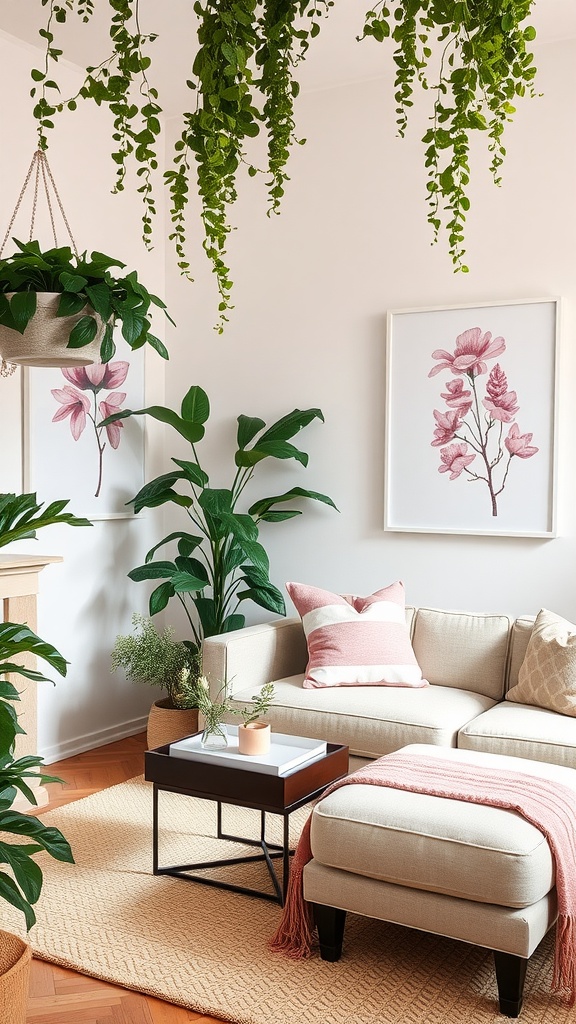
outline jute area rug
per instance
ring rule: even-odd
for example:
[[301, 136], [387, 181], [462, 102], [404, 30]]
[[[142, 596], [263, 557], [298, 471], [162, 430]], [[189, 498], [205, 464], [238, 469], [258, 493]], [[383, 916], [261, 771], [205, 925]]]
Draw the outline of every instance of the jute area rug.
[[[71, 843], [77, 865], [60, 864], [43, 855], [44, 887], [30, 939], [36, 956], [107, 981], [168, 1000], [202, 1013], [242, 1024], [487, 1024], [505, 1021], [498, 1012], [491, 954], [478, 948], [348, 914], [343, 958], [337, 964], [324, 963], [316, 952], [311, 959], [295, 962], [269, 951], [267, 943], [278, 922], [281, 908], [265, 901], [151, 873], [152, 786], [138, 778], [43, 815], [44, 822], [59, 827]], [[160, 796], [161, 864], [187, 862], [245, 853], [247, 848], [215, 840], [215, 804], [162, 792]], [[550, 937], [529, 964], [522, 1024], [574, 1024], [574, 1012], [550, 992], [552, 949]], [[258, 835], [259, 816], [251, 811], [225, 807], [224, 829], [237, 835]], [[262, 888], [267, 882], [264, 864], [227, 867], [227, 879]], [[2, 926], [21, 933], [20, 917], [1, 906]], [[292, 816], [295, 838], [308, 812], [305, 808]]]

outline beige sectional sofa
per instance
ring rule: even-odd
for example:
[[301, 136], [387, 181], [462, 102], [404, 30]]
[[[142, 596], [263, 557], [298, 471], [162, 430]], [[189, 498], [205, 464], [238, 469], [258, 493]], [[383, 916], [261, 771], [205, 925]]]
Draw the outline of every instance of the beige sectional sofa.
[[215, 692], [225, 678], [236, 701], [242, 705], [249, 703], [253, 694], [266, 682], [275, 682], [275, 701], [267, 718], [275, 731], [309, 736], [349, 745], [351, 753], [376, 758], [411, 743], [425, 743], [527, 758], [576, 768], [576, 719], [551, 711], [505, 700], [505, 693], [517, 682], [518, 672], [524, 658], [534, 619], [526, 617], [511, 620], [507, 615], [440, 610], [431, 608], [407, 608], [406, 615], [416, 656], [430, 687], [412, 689], [386, 686], [353, 686], [313, 689], [302, 688], [307, 658], [306, 642], [300, 618], [280, 619], [207, 639], [204, 643], [204, 670]]

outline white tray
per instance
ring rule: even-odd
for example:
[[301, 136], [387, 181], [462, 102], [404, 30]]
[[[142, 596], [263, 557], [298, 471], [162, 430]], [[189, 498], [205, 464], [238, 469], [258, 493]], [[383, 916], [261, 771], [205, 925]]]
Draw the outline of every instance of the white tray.
[[243, 755], [238, 752], [238, 726], [228, 726], [229, 746], [223, 750], [206, 750], [201, 747], [201, 734], [183, 739], [170, 745], [169, 754], [176, 757], [207, 763], [213, 763], [228, 767], [239, 767], [261, 773], [280, 776], [288, 774], [310, 761], [315, 760], [327, 753], [327, 742], [310, 738], [287, 735], [272, 732], [270, 750], [267, 755]]

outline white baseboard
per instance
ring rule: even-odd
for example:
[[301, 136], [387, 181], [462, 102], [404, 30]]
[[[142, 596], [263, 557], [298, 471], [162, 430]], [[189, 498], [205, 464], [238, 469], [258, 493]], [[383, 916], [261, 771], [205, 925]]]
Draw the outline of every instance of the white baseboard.
[[136, 734], [146, 730], [147, 722], [147, 715], [122, 723], [109, 728], [86, 734], [48, 747], [40, 748], [38, 752], [47, 765], [75, 755]]

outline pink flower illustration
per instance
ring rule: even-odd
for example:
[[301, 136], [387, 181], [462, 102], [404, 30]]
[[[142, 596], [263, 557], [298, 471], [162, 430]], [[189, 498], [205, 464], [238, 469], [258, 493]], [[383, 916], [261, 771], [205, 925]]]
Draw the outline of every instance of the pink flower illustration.
[[[96, 395], [101, 391], [119, 387], [126, 379], [130, 364], [126, 361], [117, 361], [104, 364], [98, 363], [84, 367], [62, 368], [62, 374], [73, 386], [52, 390], [52, 396], [63, 405], [53, 417], [53, 422], [70, 417], [70, 425], [73, 438], [77, 442], [86, 426], [87, 416], [92, 423], [98, 451], [98, 478], [95, 497], [99, 496], [101, 488], [103, 471], [103, 455], [107, 444], [102, 439], [102, 434], [105, 429], [108, 443], [112, 449], [117, 449], [120, 443], [123, 423], [119, 422], [103, 427], [98, 424], [97, 419], [98, 410], [103, 420], [119, 410], [126, 397], [126, 392], [113, 391], [98, 403]], [[84, 392], [92, 392], [92, 403]]]
[[441, 397], [445, 400], [447, 405], [452, 408], [459, 408], [461, 417], [466, 416], [472, 405], [472, 391], [464, 389], [464, 383], [461, 377], [451, 380], [446, 383], [447, 392], [441, 393]]
[[[99, 403], [99, 409], [102, 420], [110, 416], [119, 411], [121, 405], [126, 397], [126, 393], [120, 392], [114, 392], [108, 395], [107, 399]], [[120, 431], [124, 426], [123, 421], [118, 421], [108, 425], [104, 428], [107, 434], [108, 440], [113, 449], [117, 449], [120, 442]]]
[[103, 364], [99, 363], [92, 364], [85, 367], [69, 368], [62, 368], [63, 375], [73, 384], [82, 390], [90, 390], [96, 393], [101, 390], [116, 388], [124, 383], [129, 369], [129, 363], [125, 361], [115, 361], [117, 362]]
[[58, 422], [70, 416], [70, 428], [74, 440], [78, 440], [86, 426], [86, 416], [90, 409], [90, 402], [87, 396], [72, 387], [66, 386], [62, 389], [53, 389], [51, 393], [57, 401], [61, 403], [61, 408], [57, 410], [53, 417], [51, 422]]
[[431, 358], [442, 361], [429, 372], [428, 376], [432, 377], [447, 367], [455, 374], [466, 374], [473, 377], [487, 372], [486, 359], [495, 357], [505, 351], [505, 342], [503, 338], [499, 337], [492, 340], [491, 332], [482, 333], [481, 329], [477, 327], [465, 331], [456, 338], [456, 347], [453, 354], [441, 349], [434, 350]]
[[[505, 490], [513, 456], [527, 459], [538, 453], [538, 448], [531, 445], [532, 433], [520, 435], [515, 417], [520, 408], [516, 391], [509, 389], [507, 376], [499, 362], [493, 366], [485, 383], [485, 395], [482, 397], [480, 375], [488, 374], [487, 359], [494, 359], [506, 350], [504, 337], [492, 338], [492, 334], [476, 327], [467, 330], [457, 336], [453, 355], [445, 349], [433, 350], [432, 358], [439, 361], [428, 373], [428, 377], [433, 377], [443, 369], [449, 369], [457, 377], [448, 381], [441, 395], [447, 406], [446, 412], [433, 409], [435, 425], [431, 446], [441, 447], [439, 473], [448, 473], [452, 482], [463, 474], [469, 482], [483, 481], [487, 485], [493, 517], [498, 515], [498, 497]], [[503, 423], [512, 423], [507, 436], [503, 441]], [[469, 468], [475, 462], [474, 470]]]
[[462, 443], [450, 444], [440, 452], [440, 457], [443, 464], [437, 468], [440, 473], [450, 473], [450, 480], [456, 479], [469, 464], [473, 462], [476, 457], [476, 454], [468, 454], [468, 445], [462, 441]]
[[532, 457], [539, 451], [538, 447], [531, 446], [533, 434], [531, 433], [520, 435], [517, 423], [513, 423], [504, 442], [511, 458], [515, 456], [525, 459]]
[[490, 373], [485, 389], [490, 397], [483, 399], [483, 404], [494, 419], [503, 422], [511, 422], [519, 408], [517, 401], [517, 395], [515, 391], [507, 391], [508, 384], [506, 375], [501, 369], [500, 365], [496, 364]]
[[461, 422], [461, 413], [459, 409], [449, 410], [444, 414], [435, 409], [433, 412], [434, 418], [436, 419], [437, 425], [434, 431], [434, 438], [431, 443], [432, 446], [441, 446], [452, 440]]

